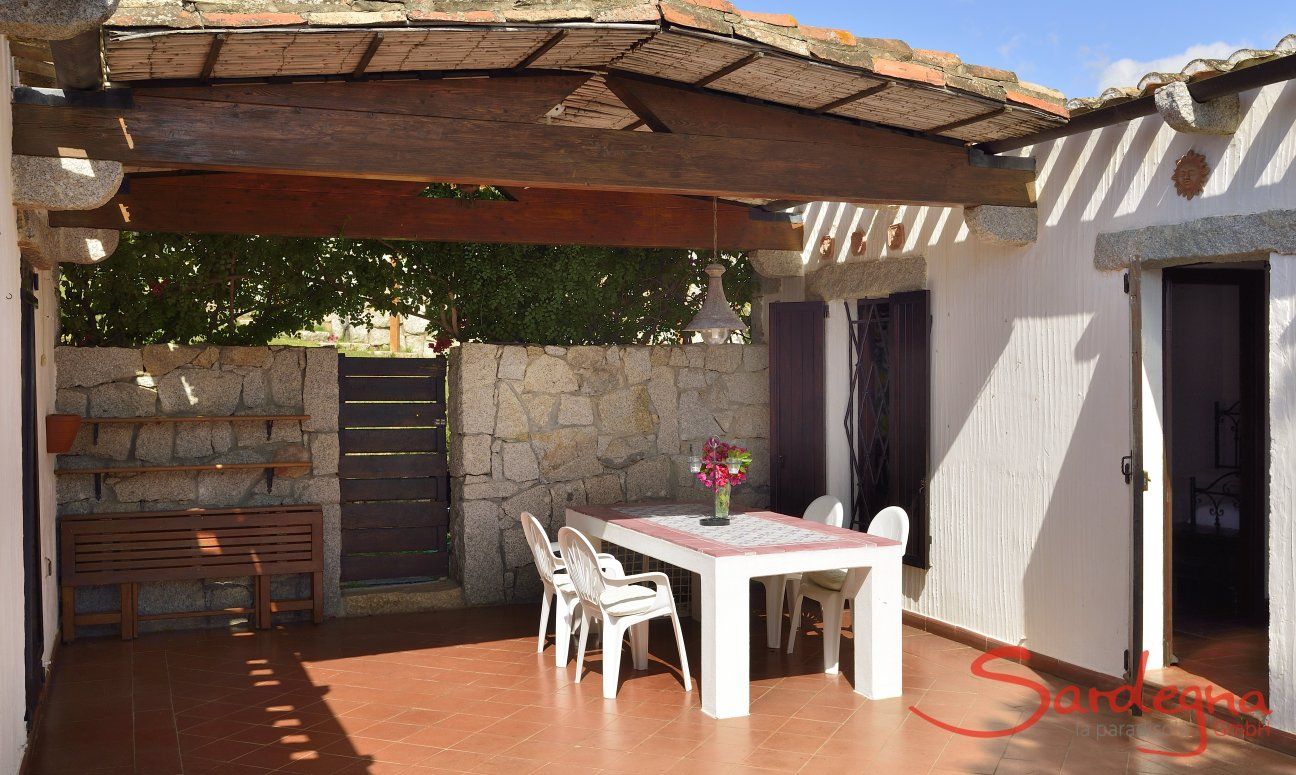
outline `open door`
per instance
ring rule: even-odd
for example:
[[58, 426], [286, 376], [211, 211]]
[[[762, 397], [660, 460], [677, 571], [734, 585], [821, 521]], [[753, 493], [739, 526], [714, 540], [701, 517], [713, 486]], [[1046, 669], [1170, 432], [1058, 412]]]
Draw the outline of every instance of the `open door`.
[[[1130, 452], [1123, 463], [1122, 472], [1129, 487], [1131, 520], [1130, 529], [1130, 609], [1129, 640], [1124, 659], [1126, 683], [1134, 685], [1143, 649], [1144, 569], [1144, 493], [1147, 487], [1147, 478], [1143, 458], [1143, 364], [1141, 267], [1137, 260], [1132, 260], [1125, 278], [1130, 314]], [[1140, 714], [1135, 707], [1135, 716]]]
[[43, 661], [44, 641], [42, 601], [43, 562], [40, 537], [39, 460], [36, 407], [35, 315], [37, 299], [34, 292], [40, 275], [24, 272], [22, 288], [21, 321], [22, 480], [24, 583], [24, 648], [26, 721], [30, 729], [45, 680]]

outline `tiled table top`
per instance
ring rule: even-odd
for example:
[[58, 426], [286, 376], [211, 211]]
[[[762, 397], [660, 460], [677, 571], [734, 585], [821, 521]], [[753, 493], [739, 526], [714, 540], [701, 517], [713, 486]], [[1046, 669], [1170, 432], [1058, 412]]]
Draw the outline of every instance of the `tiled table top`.
[[[699, 518], [710, 514], [710, 504], [663, 502], [659, 503], [609, 506], [584, 505], [570, 508], [575, 511], [715, 557], [855, 548], [897, 546], [894, 541], [860, 532], [837, 528], [766, 510], [756, 510], [733, 513], [731, 526], [711, 528], [684, 522], [680, 516], [693, 513]], [[761, 533], [765, 535], [770, 543], [762, 543]]]

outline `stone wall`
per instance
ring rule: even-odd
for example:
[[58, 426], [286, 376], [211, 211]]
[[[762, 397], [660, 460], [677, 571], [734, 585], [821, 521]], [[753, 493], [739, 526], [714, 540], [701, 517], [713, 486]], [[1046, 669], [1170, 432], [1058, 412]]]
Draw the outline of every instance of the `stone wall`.
[[[269, 489], [262, 469], [190, 472], [155, 472], [103, 477], [101, 497], [96, 498], [92, 475], [63, 475], [58, 478], [59, 515], [109, 511], [148, 511], [188, 508], [320, 503], [324, 508], [326, 612], [335, 615], [339, 607], [339, 557], [338, 412], [337, 353], [331, 348], [225, 347], [158, 345], [141, 348], [57, 348], [57, 411], [90, 417], [144, 417], [309, 414], [308, 421], [274, 421], [268, 429], [264, 421], [100, 425], [96, 441], [90, 423], [83, 424], [71, 453], [59, 457], [59, 467], [152, 466], [274, 461], [312, 461], [311, 469], [280, 470]], [[141, 614], [251, 605], [249, 578], [143, 584], [138, 605]], [[116, 588], [87, 588], [77, 591], [79, 612], [115, 609], [119, 603]], [[304, 597], [309, 587], [304, 576], [276, 578], [272, 586], [275, 597]], [[141, 623], [142, 630], [224, 623], [222, 618]]]
[[755, 455], [749, 481], [735, 490], [735, 503], [764, 506], [768, 497], [768, 400], [767, 351], [765, 345], [609, 346], [550, 347], [466, 344], [450, 352], [449, 405], [453, 559], [469, 605], [535, 597], [541, 589], [517, 518], [523, 510], [535, 514], [555, 534], [570, 503], [604, 504], [664, 497], [705, 500], [711, 497], [688, 472], [688, 460], [711, 434], [743, 444]]

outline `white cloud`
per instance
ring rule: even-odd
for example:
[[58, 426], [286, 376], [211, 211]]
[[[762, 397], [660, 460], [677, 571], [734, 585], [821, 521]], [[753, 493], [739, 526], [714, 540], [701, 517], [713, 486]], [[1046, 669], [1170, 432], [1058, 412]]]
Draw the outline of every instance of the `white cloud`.
[[1151, 60], [1138, 60], [1127, 58], [1101, 63], [1096, 85], [1095, 94], [1111, 87], [1134, 87], [1140, 79], [1149, 72], [1178, 72], [1189, 62], [1197, 58], [1216, 59], [1224, 59], [1239, 49], [1246, 47], [1246, 43], [1236, 44], [1221, 42], [1192, 45], [1182, 52], [1173, 55]]

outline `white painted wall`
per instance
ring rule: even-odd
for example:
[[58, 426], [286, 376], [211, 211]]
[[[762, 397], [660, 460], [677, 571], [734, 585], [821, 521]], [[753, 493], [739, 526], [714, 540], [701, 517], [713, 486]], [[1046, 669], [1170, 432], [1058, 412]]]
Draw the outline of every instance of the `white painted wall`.
[[[0, 332], [5, 332], [0, 338], [0, 449], [9, 451], [8, 464], [0, 466], [0, 492], [9, 494], [6, 508], [0, 518], [0, 624], [0, 717], [0, 772], [17, 772], [26, 740], [24, 720], [24, 604], [21, 500], [22, 472], [16, 451], [21, 449], [21, 353], [19, 332], [21, 319], [19, 256], [16, 238], [16, 223], [12, 206], [11, 151], [12, 115], [6, 98], [0, 114], [0, 166], [0, 250]], [[8, 95], [12, 85], [8, 41], [0, 35], [0, 94]]]
[[[905, 247], [897, 252], [882, 248], [889, 214], [832, 203], [815, 203], [806, 211], [806, 264], [813, 269], [820, 237], [834, 235], [840, 261], [849, 260], [849, 233], [861, 223], [869, 234], [867, 258], [910, 254], [926, 255], [933, 310], [932, 568], [925, 572], [906, 568], [905, 594], [911, 610], [1107, 674], [1120, 675], [1128, 628], [1129, 492], [1118, 470], [1129, 445], [1129, 315], [1119, 273], [1100, 273], [1092, 266], [1095, 237], [1102, 233], [1204, 217], [1296, 208], [1296, 81], [1243, 94], [1243, 125], [1233, 137], [1179, 136], [1155, 116], [1027, 149], [1038, 161], [1040, 237], [1026, 248], [991, 247], [969, 237], [959, 209], [898, 207], [893, 213], [909, 232]], [[1160, 485], [1160, 351], [1148, 351], [1144, 384], [1150, 487], [1145, 584], [1159, 595], [1161, 584]], [[1191, 148], [1204, 154], [1214, 170], [1202, 195], [1189, 201], [1175, 195], [1170, 177], [1176, 160]], [[1285, 660], [1296, 645], [1296, 542], [1281, 551], [1274, 536], [1271, 573], [1286, 579], [1289, 628]], [[1145, 333], [1160, 332], [1159, 283], [1153, 271], [1146, 285]], [[1153, 659], [1160, 657], [1160, 600], [1147, 600], [1145, 626]], [[828, 438], [840, 438], [844, 397], [829, 392]], [[828, 358], [845, 358], [845, 330], [829, 321]], [[1293, 512], [1274, 503], [1273, 519], [1291, 521]], [[829, 441], [830, 467], [843, 443]], [[1284, 680], [1296, 679], [1296, 663], [1288, 663]], [[1279, 695], [1296, 704], [1296, 689]], [[829, 473], [834, 489], [843, 481]]]
[[58, 271], [41, 271], [39, 275], [38, 307], [35, 314], [36, 402], [38, 463], [39, 467], [40, 531], [44, 572], [42, 590], [44, 647], [43, 660], [48, 669], [58, 639], [59, 623], [59, 588], [57, 582], [57, 507], [55, 467], [55, 456], [46, 452], [44, 416], [55, 412], [56, 382], [54, 351], [58, 335]]
[[1270, 597], [1270, 705], [1275, 711], [1270, 722], [1277, 728], [1296, 731], [1296, 256], [1273, 256], [1271, 260], [1269, 301], [1270, 463], [1269, 593]]

